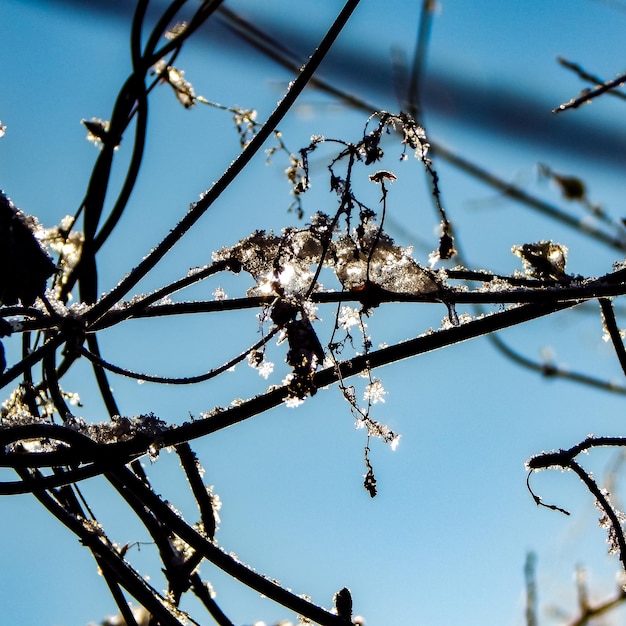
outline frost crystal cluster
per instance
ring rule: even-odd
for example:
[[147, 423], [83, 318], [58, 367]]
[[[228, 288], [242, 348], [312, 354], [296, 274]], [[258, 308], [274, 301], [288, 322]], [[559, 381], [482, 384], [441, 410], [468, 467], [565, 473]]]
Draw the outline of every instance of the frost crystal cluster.
[[310, 225], [304, 229], [286, 228], [281, 237], [271, 232], [257, 231], [230, 248], [224, 248], [213, 254], [214, 261], [237, 261], [243, 270], [251, 274], [257, 284], [247, 292], [249, 296], [268, 295], [303, 296], [311, 290], [321, 290], [321, 285], [313, 282], [319, 266], [332, 269], [343, 290], [360, 290], [370, 283], [390, 292], [418, 294], [438, 292], [440, 286], [435, 274], [419, 265], [411, 256], [411, 249], [399, 246], [370, 219], [347, 233], [339, 234], [331, 219], [323, 213], [314, 215]]

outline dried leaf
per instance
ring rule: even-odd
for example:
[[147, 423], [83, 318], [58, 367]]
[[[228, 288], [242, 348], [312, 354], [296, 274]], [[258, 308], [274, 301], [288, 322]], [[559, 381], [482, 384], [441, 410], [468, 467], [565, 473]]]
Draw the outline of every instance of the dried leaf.
[[0, 190], [0, 303], [4, 305], [13, 305], [20, 301], [26, 306], [32, 305], [36, 298], [44, 294], [47, 280], [55, 271], [55, 266], [52, 260], [41, 246], [35, 235], [27, 217], [21, 211], [17, 209], [8, 197]]

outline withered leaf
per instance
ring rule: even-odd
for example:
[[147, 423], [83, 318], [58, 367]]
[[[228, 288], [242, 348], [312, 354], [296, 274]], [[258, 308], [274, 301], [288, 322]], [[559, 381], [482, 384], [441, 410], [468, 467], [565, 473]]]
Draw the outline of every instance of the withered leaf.
[[32, 305], [36, 298], [44, 294], [47, 280], [55, 271], [55, 265], [50, 257], [41, 246], [23, 212], [16, 208], [9, 198], [0, 189], [0, 304], [7, 305], [15, 305], [19, 301], [26, 306]]

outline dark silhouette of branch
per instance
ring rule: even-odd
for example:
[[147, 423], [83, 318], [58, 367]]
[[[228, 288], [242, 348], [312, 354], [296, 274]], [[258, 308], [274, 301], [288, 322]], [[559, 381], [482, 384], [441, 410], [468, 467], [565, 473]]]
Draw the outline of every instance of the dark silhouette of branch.
[[209, 380], [229, 370], [246, 359], [250, 353], [258, 350], [269, 342], [278, 332], [279, 328], [275, 326], [267, 335], [263, 337], [247, 349], [221, 366], [199, 375], [184, 377], [167, 377], [134, 372], [127, 369], [111, 364], [84, 348], [81, 349], [81, 354], [90, 360], [108, 371], [130, 378], [142, 381], [163, 384], [184, 385], [195, 384]]
[[[596, 240], [620, 251], [626, 251], [626, 240], [623, 235], [611, 234], [583, 222], [583, 220], [527, 192], [516, 185], [501, 178], [477, 164], [475, 160], [460, 155], [429, 137], [430, 150], [434, 155], [467, 174], [493, 188], [507, 197]], [[229, 28], [245, 41], [287, 69], [297, 70], [300, 65], [299, 55], [288, 49], [274, 38], [225, 7], [221, 7], [219, 17], [224, 17]], [[373, 111], [382, 109], [374, 103], [370, 103], [318, 76], [311, 78], [309, 85], [339, 99], [342, 102], [369, 115]]]
[[175, 533], [183, 540], [215, 565], [251, 588], [306, 617], [325, 626], [331, 626], [345, 624], [341, 618], [317, 606], [282, 587], [268, 578], [253, 571], [218, 547], [183, 520], [152, 491], [128, 470], [122, 469], [108, 475], [111, 481], [125, 499], [140, 498], [139, 504], [147, 507]]
[[134, 270], [92, 308], [86, 316], [86, 320], [90, 323], [96, 322], [104, 312], [117, 302], [153, 268], [210, 207], [239, 174], [269, 137], [305, 87], [358, 4], [360, 0], [348, 0], [309, 61], [302, 69], [276, 108], [262, 127], [246, 147], [202, 199], [192, 205], [186, 215]]
[[616, 352], [621, 368], [626, 376], [626, 350], [622, 341], [611, 301], [605, 298], [599, 298], [604, 323]]
[[[148, 0], [138, 0], [130, 30], [131, 73], [117, 96], [109, 122], [84, 120], [85, 126], [101, 145], [83, 200], [71, 221], [53, 230], [55, 240], [76, 248], [76, 261], [61, 251], [50, 291], [44, 292], [53, 267], [26, 220], [6, 201], [12, 226], [0, 225], [0, 236], [21, 266], [39, 266], [32, 276], [7, 274], [0, 282], [0, 338], [21, 334], [21, 359], [6, 370], [4, 347], [0, 344], [0, 385], [22, 379], [0, 413], [0, 467], [12, 468], [20, 479], [0, 482], [0, 494], [31, 493], [91, 551], [125, 622], [137, 626], [126, 595], [140, 603], [156, 626], [195, 621], [177, 608], [185, 593], [195, 594], [216, 624], [233, 624], [213, 598], [197, 568], [206, 561], [257, 592], [321, 625], [348, 625], [353, 619], [352, 595], [346, 586], [336, 594], [330, 611], [259, 574], [217, 544], [217, 498], [203, 482], [202, 469], [190, 442], [263, 414], [283, 403], [315, 402], [316, 392], [337, 384], [359, 425], [367, 427], [365, 487], [372, 498], [379, 491], [369, 448], [376, 437], [393, 446], [399, 436], [372, 417], [373, 395], [385, 393], [373, 372], [380, 367], [486, 335], [509, 359], [544, 374], [626, 394], [626, 389], [584, 374], [566, 373], [549, 363], [535, 363], [510, 347], [493, 333], [599, 300], [604, 324], [626, 375], [626, 353], [611, 299], [626, 294], [626, 270], [621, 266], [599, 278], [566, 274], [564, 246], [544, 241], [513, 246], [527, 273], [510, 276], [465, 268], [435, 270], [417, 263], [408, 249], [397, 245], [385, 231], [396, 173], [384, 168], [389, 134], [399, 140], [401, 161], [413, 153], [426, 174], [442, 232], [430, 261], [460, 259], [432, 155], [529, 208], [584, 235], [603, 247], [626, 251], [624, 226], [590, 203], [581, 180], [556, 174], [545, 165], [541, 172], [559, 185], [565, 199], [578, 201], [603, 223], [591, 229], [575, 214], [525, 192], [431, 140], [422, 126], [424, 73], [435, 3], [423, 0], [414, 57], [402, 93], [407, 110], [396, 114], [376, 108], [316, 76], [316, 71], [359, 3], [348, 0], [304, 66], [289, 46], [222, 6], [222, 0], [203, 0], [185, 23], [174, 23], [188, 2], [175, 0], [153, 12]], [[242, 150], [237, 158], [156, 247], [109, 292], [98, 298], [98, 265], [101, 249], [121, 225], [145, 155], [150, 94], [165, 82], [186, 109], [202, 103], [233, 114]], [[285, 228], [280, 236], [258, 230], [232, 247], [215, 251], [213, 262], [140, 297], [130, 294], [224, 193], [272, 135], [289, 160], [287, 174], [298, 211], [316, 173], [310, 155], [323, 145], [333, 151], [326, 164], [336, 212], [316, 213], [307, 226]], [[259, 309], [261, 338], [223, 358], [221, 366], [191, 377], [139, 373], [116, 364], [106, 353], [102, 330], [130, 321], [163, 316], [170, 324], [185, 323], [171, 317]], [[256, 122], [251, 112], [212, 103], [196, 93], [175, 64], [185, 43], [211, 17], [218, 17], [243, 39], [296, 75], [280, 102], [264, 123]], [[285, 362], [292, 370], [282, 383], [226, 408], [219, 407], [179, 425], [167, 424], [153, 414], [125, 417], [108, 378], [111, 373], [157, 384], [189, 385], [211, 380], [245, 359], [260, 370], [268, 343], [280, 333], [287, 344]], [[97, 475], [111, 484], [150, 537], [167, 583], [167, 595], [159, 594], [126, 559], [130, 543], [121, 549], [109, 540], [78, 484]], [[362, 135], [353, 141], [312, 136], [310, 144], [294, 154], [286, 149], [277, 127], [307, 86], [318, 88], [367, 115]], [[569, 514], [557, 505], [544, 503], [530, 488], [530, 477], [536, 469], [565, 468], [575, 473], [595, 499], [611, 545], [626, 571], [626, 540], [622, 526], [624, 516], [578, 461], [578, 454], [597, 447], [626, 447], [624, 437], [589, 438], [572, 447], [531, 457], [527, 485], [537, 505]], [[375, 350], [363, 319], [379, 307], [396, 303], [445, 305], [448, 315], [442, 327]], [[185, 520], [152, 487], [138, 460], [173, 446], [198, 509], [199, 523]], [[62, 379], [81, 356], [89, 360], [109, 420], [90, 424], [73, 414], [72, 397], [61, 388]], [[242, 297], [191, 302], [169, 302], [170, 296], [221, 272], [248, 273], [256, 285]], [[111, 174], [117, 147], [134, 123], [127, 169], [115, 196], [111, 188]], [[537, 625], [534, 562], [529, 554], [526, 566], [527, 626]], [[621, 595], [593, 608], [579, 585], [581, 624], [622, 602]], [[334, 305], [336, 309], [331, 339], [325, 347], [314, 305]], [[559, 108], [572, 108], [625, 82], [622, 76]], [[361, 178], [379, 186], [377, 207], [359, 189]], [[361, 403], [347, 379], [363, 375], [368, 388]], [[497, 311], [457, 314], [456, 305], [497, 306]], [[73, 224], [83, 215], [82, 249], [72, 237]], [[584, 80], [600, 81], [569, 64]], [[357, 323], [361, 346], [349, 330]], [[68, 306], [76, 286], [80, 302]], [[105, 213], [105, 199], [113, 194], [112, 207]], [[328, 288], [326, 270], [337, 285]], [[341, 310], [353, 311], [348, 322]]]

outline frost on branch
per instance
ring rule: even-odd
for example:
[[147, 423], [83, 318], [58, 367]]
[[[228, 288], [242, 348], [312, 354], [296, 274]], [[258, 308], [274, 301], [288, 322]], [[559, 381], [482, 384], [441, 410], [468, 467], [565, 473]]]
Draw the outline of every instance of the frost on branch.
[[284, 228], [280, 237], [272, 232], [257, 231], [230, 248], [224, 248], [213, 254], [214, 261], [235, 260], [254, 278], [256, 285], [248, 291], [248, 296], [269, 295], [303, 296], [310, 291], [322, 290], [320, 283], [313, 283], [318, 266], [331, 269], [343, 289], [352, 291], [363, 289], [368, 283], [394, 293], [415, 294], [436, 293], [441, 287], [434, 273], [419, 265], [411, 256], [412, 249], [398, 246], [371, 218], [348, 232], [340, 233], [329, 216], [318, 212], [304, 229]]
[[525, 272], [530, 276], [537, 278], [553, 279], [560, 280], [566, 278], [565, 271], [568, 250], [566, 246], [548, 241], [541, 241], [536, 243], [519, 245], [514, 245], [511, 250], [514, 254], [522, 259]]
[[620, 554], [620, 538], [624, 538], [624, 525], [626, 522], [626, 515], [621, 511], [612, 506], [609, 499], [609, 492], [602, 488], [601, 494], [607, 504], [611, 505], [615, 520], [611, 520], [603, 504], [596, 500], [595, 505], [600, 512], [599, 522], [599, 526], [607, 532], [607, 540], [609, 554]]
[[194, 107], [196, 102], [197, 98], [192, 85], [184, 77], [184, 71], [169, 65], [164, 61], [160, 59], [154, 67], [154, 73], [159, 76], [162, 81], [169, 84], [173, 89], [177, 99], [184, 107], [188, 109]]

